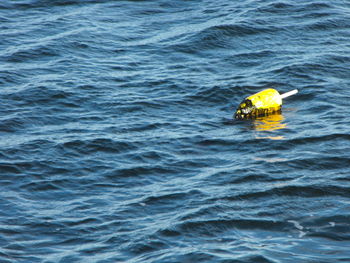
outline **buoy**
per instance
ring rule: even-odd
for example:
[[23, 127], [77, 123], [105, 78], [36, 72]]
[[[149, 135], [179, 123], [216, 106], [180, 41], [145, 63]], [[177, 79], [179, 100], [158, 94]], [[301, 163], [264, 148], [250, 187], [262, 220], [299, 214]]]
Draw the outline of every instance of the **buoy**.
[[247, 119], [260, 117], [282, 112], [281, 111], [282, 103], [283, 99], [295, 94], [299, 91], [296, 89], [280, 95], [278, 91], [274, 89], [269, 88], [252, 95], [244, 99], [239, 105], [234, 117], [237, 119]]

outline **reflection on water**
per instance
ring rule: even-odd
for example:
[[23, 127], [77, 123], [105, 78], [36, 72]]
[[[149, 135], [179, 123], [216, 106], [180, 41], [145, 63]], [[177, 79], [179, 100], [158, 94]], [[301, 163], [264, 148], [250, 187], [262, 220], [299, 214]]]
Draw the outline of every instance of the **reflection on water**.
[[284, 118], [282, 114], [275, 114], [273, 115], [272, 115], [256, 119], [253, 124], [254, 124], [255, 129], [259, 131], [270, 131], [282, 129], [286, 128], [286, 124], [281, 122], [285, 119]]
[[[287, 127], [286, 123], [283, 123], [284, 118], [282, 114], [276, 114], [268, 116], [259, 118], [253, 121], [253, 125], [255, 130], [259, 132], [264, 131], [274, 131], [287, 128]], [[285, 139], [284, 136], [276, 136], [266, 135], [259, 133], [256, 136], [257, 139], [264, 139], [281, 140]]]

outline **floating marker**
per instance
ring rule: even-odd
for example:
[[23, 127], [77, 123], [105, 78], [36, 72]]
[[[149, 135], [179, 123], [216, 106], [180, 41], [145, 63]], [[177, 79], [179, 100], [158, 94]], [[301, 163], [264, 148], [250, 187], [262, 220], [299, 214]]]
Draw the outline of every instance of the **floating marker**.
[[269, 88], [248, 97], [240, 103], [237, 110], [235, 114], [235, 119], [242, 119], [255, 118], [265, 116], [272, 114], [281, 112], [282, 103], [282, 99], [288, 97], [297, 93], [299, 91], [296, 89], [288, 92], [281, 95], [279, 93], [276, 89]]

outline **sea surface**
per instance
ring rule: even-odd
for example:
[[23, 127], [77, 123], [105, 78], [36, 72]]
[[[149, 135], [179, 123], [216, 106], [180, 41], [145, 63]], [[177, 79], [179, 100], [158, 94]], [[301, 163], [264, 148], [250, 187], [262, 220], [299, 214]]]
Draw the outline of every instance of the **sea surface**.
[[[131, 1], [95, 0], [1, 0], [0, 5], [0, 262], [46, 262], [96, 262], [181, 263], [210, 262], [233, 263], [322, 263], [350, 262], [350, 1], [344, 0], [241, 0], [200, 0], [196, 1], [164, 0]], [[298, 94], [284, 100], [282, 113], [253, 120], [233, 120], [234, 111], [244, 98], [266, 88], [274, 88], [282, 93], [298, 88]]]

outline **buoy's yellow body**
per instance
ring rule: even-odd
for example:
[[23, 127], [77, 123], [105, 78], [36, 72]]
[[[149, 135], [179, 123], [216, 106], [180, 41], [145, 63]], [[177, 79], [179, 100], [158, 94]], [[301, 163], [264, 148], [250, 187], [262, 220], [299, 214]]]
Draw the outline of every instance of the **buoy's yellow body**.
[[255, 118], [272, 114], [277, 113], [281, 111], [282, 103], [282, 98], [278, 91], [274, 89], [269, 88], [248, 97], [240, 104], [235, 114], [235, 119], [240, 119]]

